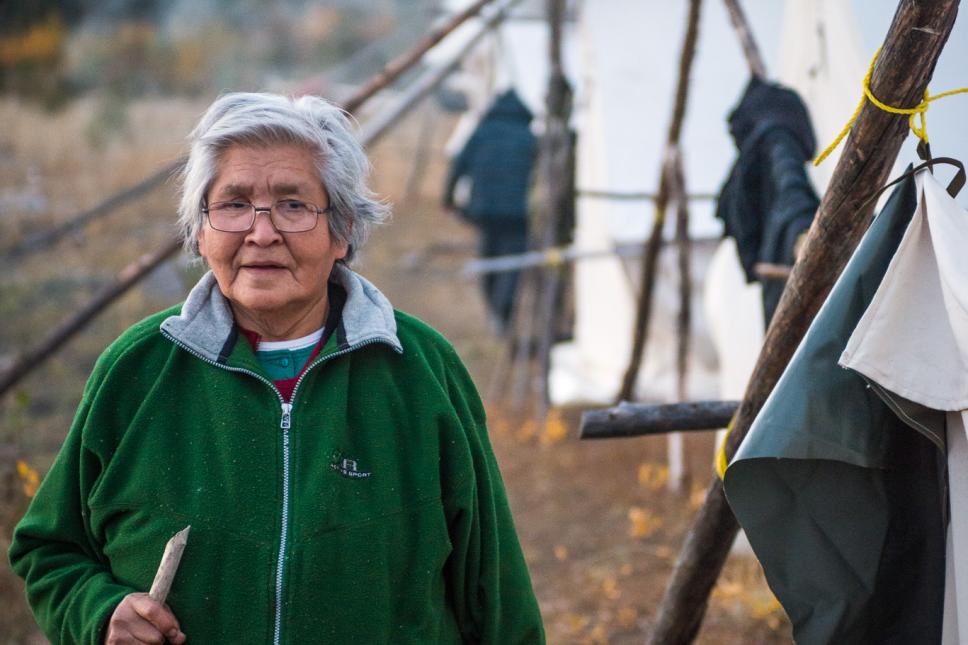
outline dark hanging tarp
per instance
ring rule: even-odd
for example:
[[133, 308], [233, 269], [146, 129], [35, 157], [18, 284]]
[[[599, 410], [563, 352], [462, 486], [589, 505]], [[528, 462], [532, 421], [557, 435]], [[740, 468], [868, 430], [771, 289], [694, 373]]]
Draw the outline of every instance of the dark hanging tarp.
[[915, 180], [909, 177], [900, 184], [861, 242], [727, 470], [724, 481], [727, 498], [763, 567], [770, 585], [790, 617], [797, 643], [938, 643], [941, 636], [945, 567], [944, 414], [893, 396], [890, 406], [860, 375], [837, 364], [845, 345], [874, 295], [918, 204]]

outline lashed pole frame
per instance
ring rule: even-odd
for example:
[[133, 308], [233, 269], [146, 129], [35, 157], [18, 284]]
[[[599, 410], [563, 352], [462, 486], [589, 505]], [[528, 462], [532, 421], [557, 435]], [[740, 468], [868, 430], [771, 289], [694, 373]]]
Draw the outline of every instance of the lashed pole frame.
[[[91, 208], [69, 217], [61, 225], [29, 237], [6, 251], [13, 257], [35, 252], [51, 246], [63, 238], [80, 230], [89, 223], [152, 191], [183, 168], [187, 158], [182, 157], [132, 186], [117, 193]], [[478, 0], [462, 11], [456, 14], [435, 29], [410, 49], [392, 60], [379, 72], [343, 102], [343, 107], [347, 112], [354, 113], [370, 98], [389, 85], [423, 59], [423, 55], [470, 18], [480, 13], [483, 8], [497, 0]]]
[[630, 400], [633, 396], [649, 330], [658, 257], [662, 244], [662, 231], [665, 219], [665, 213], [670, 194], [670, 183], [669, 158], [673, 148], [678, 146], [687, 103], [690, 73], [695, 54], [702, 0], [690, 0], [686, 31], [681, 52], [673, 113], [666, 139], [658, 190], [656, 197], [652, 229], [643, 249], [640, 291], [635, 319], [631, 354], [616, 401]]
[[[864, 203], [885, 181], [909, 128], [906, 118], [882, 111], [867, 102], [856, 121], [772, 321], [725, 447], [728, 458], [733, 456], [868, 225], [873, 207]], [[658, 611], [655, 627], [647, 642], [656, 645], [690, 643], [698, 632], [713, 587], [739, 527], [726, 501], [721, 480], [714, 474], [704, 501], [683, 546]], [[883, 45], [871, 82], [872, 93], [890, 106], [911, 106], [919, 103], [955, 21], [959, 0], [901, 0]]]
[[[170, 239], [158, 250], [153, 253], [144, 255], [121, 270], [113, 281], [96, 293], [90, 301], [52, 330], [36, 345], [15, 356], [12, 362], [0, 372], [0, 398], [54, 353], [109, 306], [179, 250], [181, 243], [178, 239]], [[144, 180], [136, 186], [110, 198], [91, 211], [101, 209], [108, 204], [113, 208], [148, 191], [155, 175]], [[481, 35], [506, 17], [506, 10], [521, 0], [502, 0], [502, 8], [490, 16], [481, 30]], [[352, 103], [358, 108], [386, 85], [367, 83], [366, 94], [358, 92], [356, 96], [360, 98]], [[381, 128], [362, 133], [360, 137], [362, 145], [367, 146], [384, 133], [393, 124], [384, 124]], [[395, 123], [416, 104], [417, 97], [396, 108]], [[177, 167], [163, 169], [158, 175], [178, 170], [182, 161]], [[433, 80], [439, 82], [445, 74], [432, 74]], [[462, 56], [469, 51], [469, 44], [457, 54]], [[458, 25], [452, 20], [448, 22], [452, 31]], [[456, 61], [445, 67], [452, 70], [456, 67]], [[396, 66], [394, 74], [398, 75], [404, 71]], [[424, 39], [418, 48], [424, 47], [428, 39]], [[494, 0], [476, 3], [482, 6]], [[384, 71], [382, 79], [388, 78]], [[410, 63], [419, 61], [419, 57]]]

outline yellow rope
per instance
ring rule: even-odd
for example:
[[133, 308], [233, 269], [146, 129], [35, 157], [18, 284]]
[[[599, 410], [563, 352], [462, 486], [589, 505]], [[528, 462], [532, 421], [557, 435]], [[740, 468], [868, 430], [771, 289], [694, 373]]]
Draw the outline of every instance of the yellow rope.
[[[916, 136], [924, 142], [928, 143], [925, 114], [928, 109], [930, 102], [959, 93], [968, 93], [968, 87], [953, 90], [930, 96], [926, 87], [923, 99], [918, 105], [910, 108], [899, 108], [888, 105], [877, 99], [873, 94], [870, 88], [870, 83], [875, 64], [881, 49], [878, 48], [863, 81], [863, 94], [858, 105], [850, 119], [835, 139], [814, 161], [815, 166], [819, 165], [823, 160], [833, 152], [848, 133], [856, 120], [864, 104], [865, 99], [870, 100], [878, 108], [889, 113], [909, 116], [909, 126]], [[920, 127], [915, 125], [915, 116], [919, 116], [920, 122]]]
[[561, 248], [548, 248], [545, 252], [545, 261], [547, 265], [554, 267], [558, 267], [565, 264], [565, 257]]
[[725, 434], [722, 441], [719, 446], [716, 456], [716, 471], [720, 479], [723, 479], [728, 465], [728, 461], [725, 452], [725, 447], [730, 433], [733, 427], [733, 420], [731, 420], [727, 426]]

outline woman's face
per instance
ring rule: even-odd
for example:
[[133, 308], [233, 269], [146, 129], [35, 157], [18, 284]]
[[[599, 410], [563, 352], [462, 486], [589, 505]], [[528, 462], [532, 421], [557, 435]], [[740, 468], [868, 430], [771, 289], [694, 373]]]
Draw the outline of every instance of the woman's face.
[[[312, 318], [309, 333], [321, 325], [326, 305], [327, 282], [334, 262], [346, 256], [347, 244], [331, 238], [326, 215], [321, 213], [316, 227], [308, 232], [281, 233], [275, 229], [266, 212], [259, 212], [251, 229], [246, 232], [225, 232], [213, 229], [207, 221], [199, 235], [199, 250], [211, 269], [222, 292], [231, 303], [237, 318], [272, 319], [287, 329], [286, 321], [296, 325], [305, 319]], [[259, 207], [270, 207], [280, 199], [291, 198], [314, 204], [321, 210], [329, 206], [327, 193], [318, 176], [313, 155], [308, 149], [298, 145], [282, 144], [265, 147], [232, 146], [221, 156], [216, 177], [207, 195], [208, 204], [225, 201], [244, 201]], [[316, 321], [314, 313], [317, 308], [321, 310]]]

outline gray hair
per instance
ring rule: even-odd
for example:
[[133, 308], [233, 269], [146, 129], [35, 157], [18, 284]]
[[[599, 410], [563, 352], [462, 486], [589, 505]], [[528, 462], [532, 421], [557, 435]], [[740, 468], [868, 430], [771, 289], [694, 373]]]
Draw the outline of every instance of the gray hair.
[[330, 235], [349, 246], [344, 262], [349, 262], [365, 242], [372, 227], [382, 223], [389, 217], [389, 206], [378, 200], [367, 184], [370, 166], [364, 150], [352, 131], [351, 121], [345, 112], [322, 98], [311, 96], [293, 98], [267, 93], [230, 93], [220, 97], [211, 105], [189, 136], [190, 150], [187, 162], [180, 176], [181, 197], [178, 212], [178, 225], [186, 250], [199, 258], [198, 236], [204, 223], [203, 206], [208, 191], [216, 176], [221, 155], [233, 145], [260, 146], [283, 144], [305, 145], [316, 156], [319, 177], [329, 196], [331, 210], [328, 218]]

